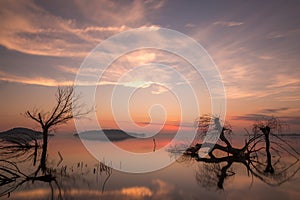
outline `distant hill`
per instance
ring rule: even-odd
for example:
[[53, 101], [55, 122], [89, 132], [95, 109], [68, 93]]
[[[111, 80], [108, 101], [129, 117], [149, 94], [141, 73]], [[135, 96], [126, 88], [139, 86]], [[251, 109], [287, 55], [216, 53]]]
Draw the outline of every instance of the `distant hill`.
[[81, 139], [94, 140], [106, 140], [105, 136], [111, 141], [119, 141], [128, 139], [132, 138], [136, 138], [130, 135], [142, 136], [141, 135], [141, 134], [130, 133], [131, 135], [128, 134], [122, 130], [114, 129], [105, 129], [103, 130], [95, 130], [87, 131], [75, 134], [74, 135], [75, 137], [79, 137], [79, 135]]
[[28, 142], [35, 139], [42, 139], [42, 135], [43, 136], [41, 132], [33, 130], [26, 128], [21, 127], [17, 127], [3, 132], [0, 132], [0, 140], [11, 142], [13, 142], [17, 141], [21, 139]]

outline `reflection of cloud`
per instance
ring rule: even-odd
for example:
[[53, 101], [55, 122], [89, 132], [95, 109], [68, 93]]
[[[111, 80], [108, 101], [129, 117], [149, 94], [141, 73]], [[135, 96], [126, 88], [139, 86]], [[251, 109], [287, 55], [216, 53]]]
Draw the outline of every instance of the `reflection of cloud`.
[[43, 188], [39, 189], [31, 189], [22, 191], [18, 191], [13, 193], [13, 197], [18, 198], [25, 198], [29, 199], [36, 198], [41, 198], [46, 197], [50, 195], [50, 191], [46, 189], [42, 189]]
[[151, 190], [149, 188], [145, 187], [132, 187], [128, 188], [123, 188], [120, 193], [127, 196], [136, 197], [136, 198], [139, 197], [139, 198], [144, 197], [151, 197], [153, 194]]
[[157, 197], [160, 197], [162, 200], [162, 197], [167, 196], [174, 190], [174, 186], [163, 181], [159, 179], [156, 179], [152, 181], [153, 184], [157, 189], [155, 193], [156, 198]]
[[[91, 198], [95, 199], [100, 197], [106, 199], [121, 199], [119, 200], [128, 199], [148, 199], [150, 198], [156, 200], [164, 199], [166, 200], [170, 199], [174, 199], [174, 197], [180, 197], [179, 192], [175, 191], [175, 187], [171, 184], [166, 182], [159, 179], [154, 179], [152, 183], [151, 187], [140, 186], [126, 187], [120, 189], [114, 190], [108, 190], [103, 193], [98, 189], [79, 189], [81, 188], [75, 189], [69, 189], [62, 192], [65, 197], [86, 198]], [[38, 188], [36, 189], [30, 189], [22, 191], [17, 191], [13, 193], [13, 198], [41, 198], [45, 199], [51, 195], [51, 190], [47, 188]], [[54, 190], [54, 197], [58, 197], [58, 190]]]

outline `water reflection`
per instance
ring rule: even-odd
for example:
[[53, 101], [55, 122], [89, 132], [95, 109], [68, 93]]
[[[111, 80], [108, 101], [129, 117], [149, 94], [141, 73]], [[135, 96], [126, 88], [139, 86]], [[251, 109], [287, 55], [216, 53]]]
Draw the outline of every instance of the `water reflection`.
[[224, 189], [224, 182], [237, 174], [232, 165], [237, 164], [244, 167], [247, 170], [248, 176], [254, 177], [271, 186], [278, 186], [291, 179], [299, 170], [299, 153], [283, 139], [272, 132], [278, 125], [277, 119], [273, 118], [265, 122], [259, 122], [253, 125], [253, 134], [249, 134], [248, 137], [243, 146], [238, 148], [233, 146], [227, 138], [231, 131], [231, 127], [227, 126], [221, 127], [220, 123], [217, 118], [212, 119], [206, 117], [203, 121], [199, 121], [200, 134], [207, 134], [208, 123], [213, 123], [213, 126], [221, 131], [219, 142], [213, 146], [207, 156], [199, 156], [201, 148], [211, 147], [211, 144], [205, 143], [199, 143], [187, 149], [184, 154], [179, 160], [179, 162], [187, 162], [191, 159], [201, 163], [196, 174], [196, 181], [202, 186], [208, 189], [214, 187], [221, 189]]
[[[39, 140], [28, 135], [24, 134], [24, 137], [17, 139], [10, 135], [0, 139], [1, 144], [0, 153], [1, 157], [0, 162], [0, 197], [6, 196], [10, 197], [11, 193], [22, 187], [27, 189], [18, 194], [20, 198], [38, 197], [43, 198], [48, 195], [50, 199], [63, 199], [70, 195], [70, 193], [76, 193], [76, 185], [79, 184], [77, 188], [81, 187], [80, 183], [84, 182], [89, 183], [89, 180], [85, 180], [85, 177], [92, 173], [96, 178], [98, 183], [99, 179], [104, 179], [101, 188], [101, 193], [104, 193], [105, 186], [112, 173], [112, 168], [100, 162], [95, 164], [92, 170], [87, 164], [80, 162], [73, 166], [61, 165], [63, 157], [58, 150], [59, 161], [48, 161], [47, 152], [47, 145], [42, 144]], [[35, 188], [29, 191], [28, 188]]]
[[[299, 173], [295, 175], [299, 169], [298, 154], [296, 150], [286, 142], [286, 137], [281, 138], [274, 134], [271, 127], [269, 132], [266, 126], [258, 128], [257, 132], [248, 135], [246, 141], [238, 142], [230, 140], [228, 136], [230, 129], [225, 126], [218, 143], [207, 157], [200, 157], [199, 148], [207, 145], [199, 142], [186, 150], [186, 146], [178, 144], [177, 148], [183, 150], [184, 156], [181, 150], [177, 162], [168, 167], [158, 171], [144, 174], [128, 174], [113, 170], [110, 166], [109, 155], [100, 163], [90, 156], [77, 137], [59, 135], [49, 139], [48, 149], [43, 146], [42, 141], [32, 138], [24, 140], [9, 138], [2, 139], [0, 147], [0, 196], [15, 199], [100, 199], [197, 199], [201, 198], [206, 199], [238, 199], [245, 193], [250, 198], [263, 195], [265, 199], [288, 198], [298, 198]], [[153, 151], [152, 147], [167, 143], [168, 139], [158, 137], [154, 140], [150, 139], [145, 142], [143, 151]], [[130, 139], [125, 141], [118, 141], [120, 146], [134, 146], [139, 148], [139, 140]], [[171, 156], [176, 156], [176, 148], [169, 152]], [[266, 144], [266, 137], [269, 137], [269, 149]], [[281, 187], [268, 187], [272, 185]], [[299, 142], [299, 136], [295, 141]], [[215, 189], [219, 190], [216, 194]]]

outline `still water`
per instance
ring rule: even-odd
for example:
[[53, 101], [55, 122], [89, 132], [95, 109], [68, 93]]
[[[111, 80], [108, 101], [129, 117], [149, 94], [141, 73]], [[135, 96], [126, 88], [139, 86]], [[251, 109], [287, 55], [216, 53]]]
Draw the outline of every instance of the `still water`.
[[[42, 169], [38, 169], [42, 150], [40, 148], [35, 152], [35, 148], [7, 151], [2, 149], [0, 156], [1, 199], [118, 199], [236, 199], [300, 199], [300, 180], [299, 163], [295, 157], [279, 149], [273, 151], [281, 151], [280, 160], [273, 155], [275, 174], [252, 174], [243, 163], [235, 162], [225, 171], [226, 177], [221, 181], [226, 162], [217, 163], [199, 162], [188, 156], [181, 156], [177, 153], [167, 152], [171, 160], [175, 157], [177, 161], [167, 167], [153, 172], [136, 174], [117, 171], [109, 167], [110, 154], [99, 163], [86, 149], [79, 138], [72, 135], [58, 134], [49, 138], [45, 172], [41, 173]], [[153, 151], [153, 140], [151, 139], [141, 141], [136, 138], [114, 142], [120, 147], [136, 153]], [[299, 153], [300, 137], [284, 137]], [[169, 142], [169, 138], [157, 138], [156, 143], [158, 149]], [[244, 137], [235, 137], [232, 142], [238, 145], [243, 143]], [[2, 142], [1, 147], [7, 145]], [[276, 168], [282, 170], [277, 173]]]

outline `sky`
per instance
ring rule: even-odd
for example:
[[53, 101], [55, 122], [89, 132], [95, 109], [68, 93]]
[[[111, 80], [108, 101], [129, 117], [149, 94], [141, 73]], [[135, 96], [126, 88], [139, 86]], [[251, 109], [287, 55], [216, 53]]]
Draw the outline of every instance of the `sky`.
[[[167, 0], [123, 1], [93, 0], [87, 2], [78, 0], [54, 1], [41, 0], [37, 1], [26, 0], [22, 1], [8, 0], [0, 0], [0, 93], [1, 99], [0, 110], [0, 131], [19, 126], [38, 128], [36, 124], [25, 118], [23, 112], [36, 108], [50, 111], [55, 101], [54, 94], [58, 85], [72, 85], [84, 60], [98, 44], [116, 34], [136, 28], [149, 27], [154, 29], [167, 28], [183, 33], [197, 41], [207, 52], [217, 66], [225, 88], [227, 104], [226, 109], [226, 118], [238, 132], [248, 127], [256, 120], [273, 115], [288, 123], [292, 132], [300, 132], [300, 72], [299, 68], [300, 36], [300, 5], [299, 1], [192, 1]], [[166, 130], [175, 130], [181, 119], [183, 126], [191, 127], [199, 111], [190, 104], [191, 98], [186, 92], [190, 86], [196, 90], [196, 98], [200, 106], [200, 114], [211, 112], [209, 96], [204, 80], [196, 74], [185, 60], [159, 50], [139, 50], [121, 57], [104, 73], [96, 92], [96, 113], [103, 128], [116, 128], [112, 113], [113, 111], [120, 121], [128, 126], [128, 119], [124, 114], [124, 106], [129, 107], [131, 117], [136, 124], [143, 127], [149, 124], [165, 125]], [[109, 108], [112, 91], [117, 84], [121, 86], [123, 93], [133, 88], [135, 92], [126, 106], [121, 96], [116, 98], [115, 107]], [[73, 121], [61, 127], [57, 127], [59, 131], [66, 132], [74, 130]], [[182, 117], [179, 108], [180, 102], [189, 115]], [[186, 98], [179, 102], [174, 92]], [[87, 70], [87, 76], [93, 76], [96, 72]], [[153, 62], [160, 62], [164, 65], [146, 65]], [[190, 83], [180, 84], [185, 81], [186, 76]], [[139, 66], [132, 70], [131, 66]]]

